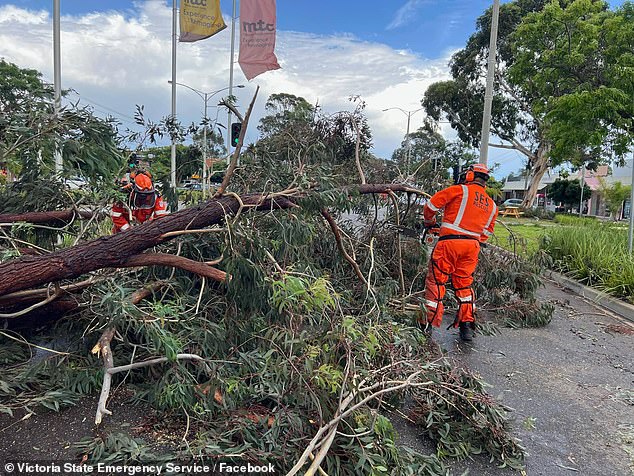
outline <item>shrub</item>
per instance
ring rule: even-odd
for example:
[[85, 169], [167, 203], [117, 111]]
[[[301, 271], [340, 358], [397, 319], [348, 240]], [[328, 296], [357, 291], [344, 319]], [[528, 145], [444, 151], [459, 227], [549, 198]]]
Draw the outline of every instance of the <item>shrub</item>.
[[[540, 245], [555, 261], [555, 267], [586, 284], [597, 287], [620, 298], [634, 302], [634, 257], [628, 253], [627, 244], [627, 232], [624, 227], [612, 226], [595, 220], [581, 219], [577, 217], [558, 217], [557, 218], [572, 225], [563, 227], [553, 227], [547, 231]], [[582, 225], [573, 225], [577, 223]]]
[[534, 218], [548, 220], [553, 220], [555, 217], [555, 213], [552, 211], [546, 210], [542, 208], [528, 208], [524, 210], [524, 218]]
[[594, 223], [598, 223], [597, 217], [587, 216], [580, 217], [576, 215], [566, 214], [555, 214], [554, 221], [562, 225], [573, 226], [583, 226]]

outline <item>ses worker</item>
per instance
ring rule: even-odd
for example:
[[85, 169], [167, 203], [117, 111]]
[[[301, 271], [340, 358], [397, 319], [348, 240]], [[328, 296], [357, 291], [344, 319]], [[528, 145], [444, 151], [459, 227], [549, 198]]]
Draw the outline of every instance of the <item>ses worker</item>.
[[480, 243], [484, 243], [493, 232], [498, 212], [497, 206], [484, 190], [489, 177], [489, 170], [484, 164], [476, 164], [469, 167], [459, 183], [438, 192], [424, 206], [424, 224], [427, 229], [436, 227], [436, 213], [444, 210], [438, 241], [431, 255], [424, 291], [425, 322], [419, 317], [419, 324], [429, 333], [432, 327], [440, 327], [444, 311], [443, 300], [446, 290], [446, 283], [451, 278], [459, 306], [456, 318], [451, 326], [459, 327], [461, 340], [472, 341], [475, 325], [475, 296], [472, 288], [473, 276], [478, 262]]

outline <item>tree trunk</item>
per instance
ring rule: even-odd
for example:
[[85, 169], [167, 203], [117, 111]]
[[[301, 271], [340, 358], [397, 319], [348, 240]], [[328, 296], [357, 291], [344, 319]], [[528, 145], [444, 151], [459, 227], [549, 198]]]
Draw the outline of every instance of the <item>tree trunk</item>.
[[549, 157], [550, 147], [543, 143], [539, 145], [535, 158], [535, 161], [532, 166], [532, 173], [529, 186], [526, 192], [522, 206], [527, 208], [531, 207], [537, 195], [539, 184], [545, 173], [547, 172], [549, 164]]
[[[241, 206], [238, 200], [231, 196], [224, 196], [134, 227], [127, 231], [112, 235], [106, 236], [52, 253], [38, 256], [26, 256], [0, 264], [0, 296], [10, 293], [65, 279], [71, 279], [99, 269], [125, 266], [128, 259], [143, 252], [147, 249], [170, 240], [172, 236], [164, 237], [166, 233], [182, 230], [201, 228], [222, 222], [225, 217], [235, 214]], [[249, 194], [240, 197], [242, 204], [262, 211], [278, 209], [286, 209], [297, 206], [293, 201], [281, 196], [271, 199], [259, 194]], [[344, 189], [350, 193], [370, 194], [374, 193], [401, 192], [424, 194], [424, 192], [403, 184], [367, 184], [358, 186], [351, 186]]]
[[[127, 231], [97, 239], [45, 255], [37, 256], [26, 256], [0, 264], [0, 296], [5, 294], [64, 279], [71, 279], [95, 270], [124, 264], [128, 258], [171, 239], [161, 237], [166, 233], [179, 230], [198, 228], [220, 223], [226, 216], [234, 214], [241, 206], [236, 198], [225, 196], [137, 226]], [[252, 194], [241, 197], [244, 205], [250, 205], [259, 210], [281, 209], [295, 206], [293, 202], [285, 198], [265, 199], [259, 194]]]
[[94, 214], [89, 211], [81, 211], [77, 212], [74, 210], [61, 210], [57, 211], [30, 212], [19, 214], [0, 214], [0, 223], [26, 222], [36, 224], [66, 224], [76, 217], [86, 219], [91, 218]]

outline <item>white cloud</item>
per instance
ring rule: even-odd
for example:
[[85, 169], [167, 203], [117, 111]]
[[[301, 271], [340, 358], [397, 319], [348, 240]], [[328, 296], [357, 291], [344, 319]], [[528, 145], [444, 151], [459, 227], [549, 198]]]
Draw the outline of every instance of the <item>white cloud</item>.
[[408, 0], [403, 6], [398, 9], [393, 18], [386, 28], [388, 30], [396, 29], [410, 22], [414, 21], [415, 14], [418, 9], [422, 6], [431, 2], [428, 0]]
[[[235, 83], [248, 85], [243, 89], [235, 89], [239, 107], [246, 108], [258, 84], [261, 92], [253, 115], [256, 122], [262, 116], [264, 103], [270, 94], [284, 92], [302, 96], [312, 103], [319, 103], [327, 113], [354, 107], [347, 98], [358, 94], [366, 101], [368, 118], [374, 133], [375, 154], [388, 158], [404, 136], [407, 117], [398, 111], [382, 112], [385, 108], [396, 107], [411, 110], [419, 108], [424, 91], [432, 82], [449, 78], [447, 63], [449, 56], [433, 60], [423, 58], [409, 51], [396, 50], [383, 44], [362, 41], [350, 35], [324, 36], [299, 32], [279, 31], [276, 52], [282, 69], [266, 73], [247, 83], [238, 65], [234, 69]], [[135, 104], [145, 104], [146, 116], [156, 119], [170, 114], [171, 42], [171, 9], [161, 0], [147, 0], [124, 12], [111, 11], [74, 16], [62, 15], [62, 87], [74, 89], [100, 112], [109, 113], [113, 111], [130, 126]], [[10, 5], [0, 8], [0, 56], [21, 66], [40, 70], [48, 81], [52, 79], [52, 19], [46, 11], [31, 11]], [[228, 86], [230, 35], [230, 27], [208, 40], [178, 45], [178, 81], [204, 91], [215, 91]], [[203, 103], [193, 92], [178, 88], [178, 118], [185, 123], [201, 120]], [[421, 125], [423, 111], [412, 116], [411, 131]], [[252, 126], [246, 139], [257, 140], [257, 129]], [[220, 120], [226, 122], [226, 111], [219, 111]], [[216, 108], [211, 108], [208, 116], [216, 118]]]

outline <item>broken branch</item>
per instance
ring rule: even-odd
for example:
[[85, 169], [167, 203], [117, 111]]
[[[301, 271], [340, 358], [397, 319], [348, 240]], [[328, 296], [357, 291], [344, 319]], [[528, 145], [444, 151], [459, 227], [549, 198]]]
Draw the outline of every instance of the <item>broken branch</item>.
[[153, 266], [157, 265], [162, 266], [174, 267], [188, 271], [203, 277], [209, 278], [219, 282], [224, 282], [227, 276], [225, 272], [201, 262], [178, 256], [160, 253], [145, 253], [139, 255], [133, 256], [127, 259], [116, 267], [130, 267]]

